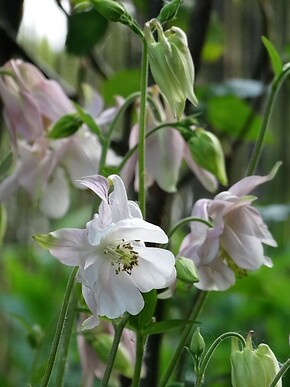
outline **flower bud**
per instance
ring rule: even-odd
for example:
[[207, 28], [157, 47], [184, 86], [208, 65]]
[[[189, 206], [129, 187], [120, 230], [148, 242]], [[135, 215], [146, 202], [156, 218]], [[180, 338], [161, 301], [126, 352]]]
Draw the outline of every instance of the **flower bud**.
[[41, 345], [43, 341], [44, 335], [42, 328], [39, 325], [35, 324], [34, 324], [31, 329], [27, 336], [27, 339], [32, 348], [35, 349], [40, 348]]
[[190, 348], [191, 353], [197, 358], [200, 358], [202, 355], [205, 349], [205, 342], [203, 336], [201, 335], [199, 327], [198, 326], [193, 334], [191, 341]]
[[123, 4], [117, 1], [109, 0], [91, 0], [91, 2], [94, 7], [97, 11], [99, 13], [108, 20], [114, 22], [123, 22], [123, 17], [128, 15], [128, 14]]
[[189, 136], [187, 132], [182, 133], [186, 140], [192, 156], [196, 163], [203, 168], [207, 170], [215, 175], [222, 185], [227, 185], [227, 179], [225, 167], [224, 156], [222, 148], [220, 143], [217, 137], [212, 133], [201, 128], [195, 128]]
[[[148, 45], [149, 63], [153, 78], [166, 98], [173, 111], [175, 116], [180, 120], [185, 106], [185, 102], [188, 97], [193, 105], [197, 105], [197, 100], [193, 90], [194, 80], [194, 65], [188, 47], [186, 34], [179, 27], [173, 27], [164, 32], [161, 25], [157, 19], [153, 19], [145, 24], [144, 34]], [[158, 37], [158, 41], [155, 40], [152, 31], [152, 27], [157, 30]]]
[[198, 281], [198, 277], [197, 273], [196, 268], [192, 260], [184, 257], [178, 257], [175, 264], [177, 273], [177, 278], [179, 278], [182, 282], [189, 283], [193, 283]]
[[[266, 344], [260, 344], [256, 350], [252, 349], [251, 335], [249, 334], [247, 338], [246, 345], [241, 351], [239, 348], [238, 343], [238, 339], [234, 337], [232, 340], [231, 365], [231, 371], [232, 387], [243, 387], [245, 386], [250, 387], [268, 387], [275, 376], [279, 371], [279, 364], [274, 354]], [[281, 378], [276, 385], [276, 387], [282, 387]]]
[[160, 22], [162, 24], [163, 24], [171, 20], [175, 19], [176, 16], [178, 12], [179, 8], [181, 4], [181, 0], [172, 0], [166, 3], [165, 3], [160, 12], [157, 18]]

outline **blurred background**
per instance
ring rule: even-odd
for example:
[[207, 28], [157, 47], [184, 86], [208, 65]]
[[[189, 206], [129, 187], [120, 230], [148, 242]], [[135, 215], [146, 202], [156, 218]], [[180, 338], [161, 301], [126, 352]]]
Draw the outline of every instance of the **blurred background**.
[[[243, 177], [260, 126], [266, 94], [273, 75], [268, 57], [260, 36], [268, 37], [279, 53], [284, 63], [290, 61], [290, 8], [288, 0], [184, 0], [177, 18], [174, 23], [185, 30], [196, 69], [196, 93], [200, 103], [201, 123], [219, 136], [225, 151], [230, 184]], [[140, 43], [125, 26], [109, 23], [93, 10], [72, 10], [81, 1], [41, 0], [0, 0], [0, 66], [12, 58], [21, 58], [34, 64], [49, 78], [57, 80], [71, 99], [81, 101], [81, 84], [85, 82], [95, 87], [102, 96], [107, 106], [113, 105], [115, 95], [127, 96], [139, 88]], [[65, 227], [83, 227], [91, 212], [91, 196], [87, 193], [77, 193], [72, 191], [72, 206], [68, 215], [61, 220], [49, 221], [28, 206], [26, 197], [20, 192], [6, 203], [7, 227], [5, 235], [1, 235], [0, 274], [0, 385], [7, 387], [38, 385], [43, 371], [69, 271], [46, 253], [36, 248], [31, 237], [33, 233]], [[279, 159], [283, 164], [274, 180], [259, 189], [257, 205], [280, 247], [265, 251], [274, 261], [274, 269], [263, 268], [237, 281], [236, 285], [225, 292], [211, 294], [199, 319], [201, 331], [208, 346], [220, 334], [226, 331], [237, 331], [245, 336], [250, 329], [255, 331], [254, 341], [257, 345], [261, 342], [268, 343], [281, 363], [289, 357], [290, 307], [289, 287], [290, 279], [290, 171], [289, 133], [290, 123], [290, 82], [286, 81], [275, 102], [262, 155], [258, 167], [258, 174], [267, 174]], [[206, 386], [219, 387], [230, 385], [230, 342], [221, 345], [209, 364]], [[162, 4], [161, 0], [133, 0], [124, 3], [141, 25], [158, 14]], [[65, 386], [82, 386], [79, 356], [74, 337], [71, 346]], [[195, 288], [180, 288], [172, 304], [165, 306], [166, 312], [172, 316], [179, 316], [182, 301], [185, 314], [195, 297]], [[165, 337], [165, 345], [159, 369], [167, 362], [178, 334], [174, 333]], [[6, 129], [2, 118], [0, 124], [1, 129], [0, 160], [4, 160], [10, 148]], [[183, 367], [178, 370], [181, 381], [189, 381], [193, 371], [189, 356], [184, 352]], [[193, 200], [208, 194], [203, 191], [197, 183], [193, 182]], [[157, 191], [154, 195], [156, 202], [171, 195]], [[290, 372], [283, 385], [290, 385]], [[124, 133], [129, 133], [124, 122]]]

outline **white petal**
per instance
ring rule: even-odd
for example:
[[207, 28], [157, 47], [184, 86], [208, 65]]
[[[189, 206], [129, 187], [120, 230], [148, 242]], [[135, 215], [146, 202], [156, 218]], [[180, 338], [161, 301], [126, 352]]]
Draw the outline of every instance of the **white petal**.
[[164, 231], [158, 226], [152, 224], [141, 219], [135, 218], [131, 219], [127, 219], [118, 221], [112, 228], [108, 237], [112, 240], [119, 240], [123, 239], [128, 241], [135, 240], [140, 240], [146, 242], [151, 242], [164, 244], [168, 242], [168, 238]]
[[106, 282], [103, 282], [101, 292], [100, 290], [98, 301], [98, 314], [113, 319], [122, 316], [126, 312], [135, 315], [139, 313], [143, 308], [144, 306], [144, 301], [142, 295], [131, 280], [129, 274], [121, 272], [116, 275], [115, 270], [111, 265], [110, 270], [110, 280]]
[[61, 168], [57, 168], [51, 179], [48, 181], [42, 193], [39, 206], [42, 213], [48, 217], [53, 218], [59, 218], [63, 216], [67, 211], [69, 207], [70, 198], [69, 197], [69, 189], [65, 175]]
[[235, 283], [235, 274], [231, 269], [218, 259], [210, 265], [206, 266], [200, 266], [197, 268], [199, 280], [199, 282], [193, 284], [198, 288], [202, 290], [213, 291], [222, 291], [227, 289]]
[[53, 246], [49, 249], [51, 254], [65, 264], [71, 266], [79, 265], [79, 258], [84, 257], [90, 253], [93, 249], [89, 244], [87, 238], [86, 230], [82, 229], [61, 229], [50, 233], [54, 239]]
[[147, 292], [153, 289], [160, 289], [168, 286], [172, 284], [175, 280], [175, 267], [174, 269], [175, 262], [175, 258], [173, 254], [169, 251], [164, 249], [154, 248], [140, 247], [136, 248], [134, 245], [134, 249], [138, 252], [139, 258], [138, 266], [132, 270], [132, 274], [131, 275], [134, 282], [138, 288], [141, 292]]
[[126, 219], [130, 218], [130, 213], [128, 205], [128, 200], [126, 191], [125, 186], [121, 178], [117, 175], [111, 175], [108, 179], [112, 181], [114, 186], [114, 190], [109, 196], [109, 203], [111, 207], [112, 214], [112, 218], [113, 222], [117, 222], [122, 219]]
[[99, 320], [97, 316], [93, 315], [83, 321], [82, 326], [82, 330], [87, 330], [95, 328], [99, 323]]

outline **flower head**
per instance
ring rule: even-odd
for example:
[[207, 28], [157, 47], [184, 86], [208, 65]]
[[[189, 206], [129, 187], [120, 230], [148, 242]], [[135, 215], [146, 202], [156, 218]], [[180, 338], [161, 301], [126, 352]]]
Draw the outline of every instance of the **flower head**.
[[263, 265], [272, 267], [272, 260], [264, 255], [263, 244], [275, 247], [276, 243], [258, 211], [251, 205], [255, 197], [248, 195], [255, 187], [273, 178], [278, 168], [278, 163], [268, 176], [253, 176], [247, 177], [235, 184], [227, 191], [219, 193], [213, 200], [203, 199], [196, 202], [193, 208], [192, 215], [201, 219], [206, 222], [191, 222], [191, 232], [184, 238], [179, 252], [180, 256], [191, 258], [194, 262], [197, 269], [199, 281], [194, 285], [203, 290], [224, 290], [235, 283], [235, 274], [242, 277], [248, 271], [256, 270]]
[[[10, 138], [15, 161], [13, 173], [3, 180], [0, 185], [0, 203], [6, 199], [21, 187], [26, 191], [31, 201], [38, 202], [40, 210], [48, 217], [55, 218], [63, 216], [69, 207], [69, 188], [65, 171], [73, 183], [82, 176], [97, 173], [101, 151], [101, 145], [96, 135], [90, 132], [86, 126], [82, 126], [77, 133], [64, 139], [52, 140], [47, 136], [53, 123], [64, 115], [74, 111], [74, 107], [57, 82], [45, 78], [35, 66], [20, 60], [12, 60], [2, 67], [8, 75], [0, 76], [0, 96], [4, 105], [4, 116]], [[116, 112], [112, 109], [106, 114], [101, 112], [104, 103], [95, 92], [90, 105], [90, 111], [95, 114], [100, 125], [105, 124], [110, 121]], [[114, 164], [117, 159], [111, 150], [108, 154], [108, 162]], [[54, 200], [57, 195], [58, 200]]]
[[[90, 222], [88, 222], [85, 229], [62, 229], [46, 235], [38, 235], [34, 238], [43, 246], [49, 249], [50, 253], [66, 265], [79, 266], [78, 279], [82, 284], [82, 291], [85, 301], [94, 315], [86, 320], [85, 327], [90, 328], [98, 324], [98, 316], [105, 316], [112, 319], [122, 316], [126, 312], [135, 315], [139, 313], [145, 305], [141, 293], [169, 286], [175, 280], [175, 259], [172, 253], [167, 250], [155, 247], [146, 247], [145, 242], [158, 243], [166, 243], [168, 238], [161, 228], [143, 220], [140, 209], [136, 203], [128, 200], [123, 181], [116, 175], [112, 175], [107, 179], [99, 175], [83, 178], [81, 183], [95, 192], [102, 200], [98, 212]], [[114, 189], [109, 193], [110, 183]]]

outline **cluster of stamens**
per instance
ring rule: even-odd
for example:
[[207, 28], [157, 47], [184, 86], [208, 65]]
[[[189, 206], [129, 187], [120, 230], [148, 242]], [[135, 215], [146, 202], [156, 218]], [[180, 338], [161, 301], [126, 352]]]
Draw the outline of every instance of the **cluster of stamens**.
[[116, 246], [112, 246], [104, 248], [104, 253], [107, 255], [111, 262], [111, 266], [115, 266], [115, 273], [118, 274], [122, 271], [127, 273], [127, 274], [131, 275], [134, 266], [138, 266], [138, 252], [134, 250], [133, 246], [131, 242], [125, 242], [123, 238], [120, 243]]

